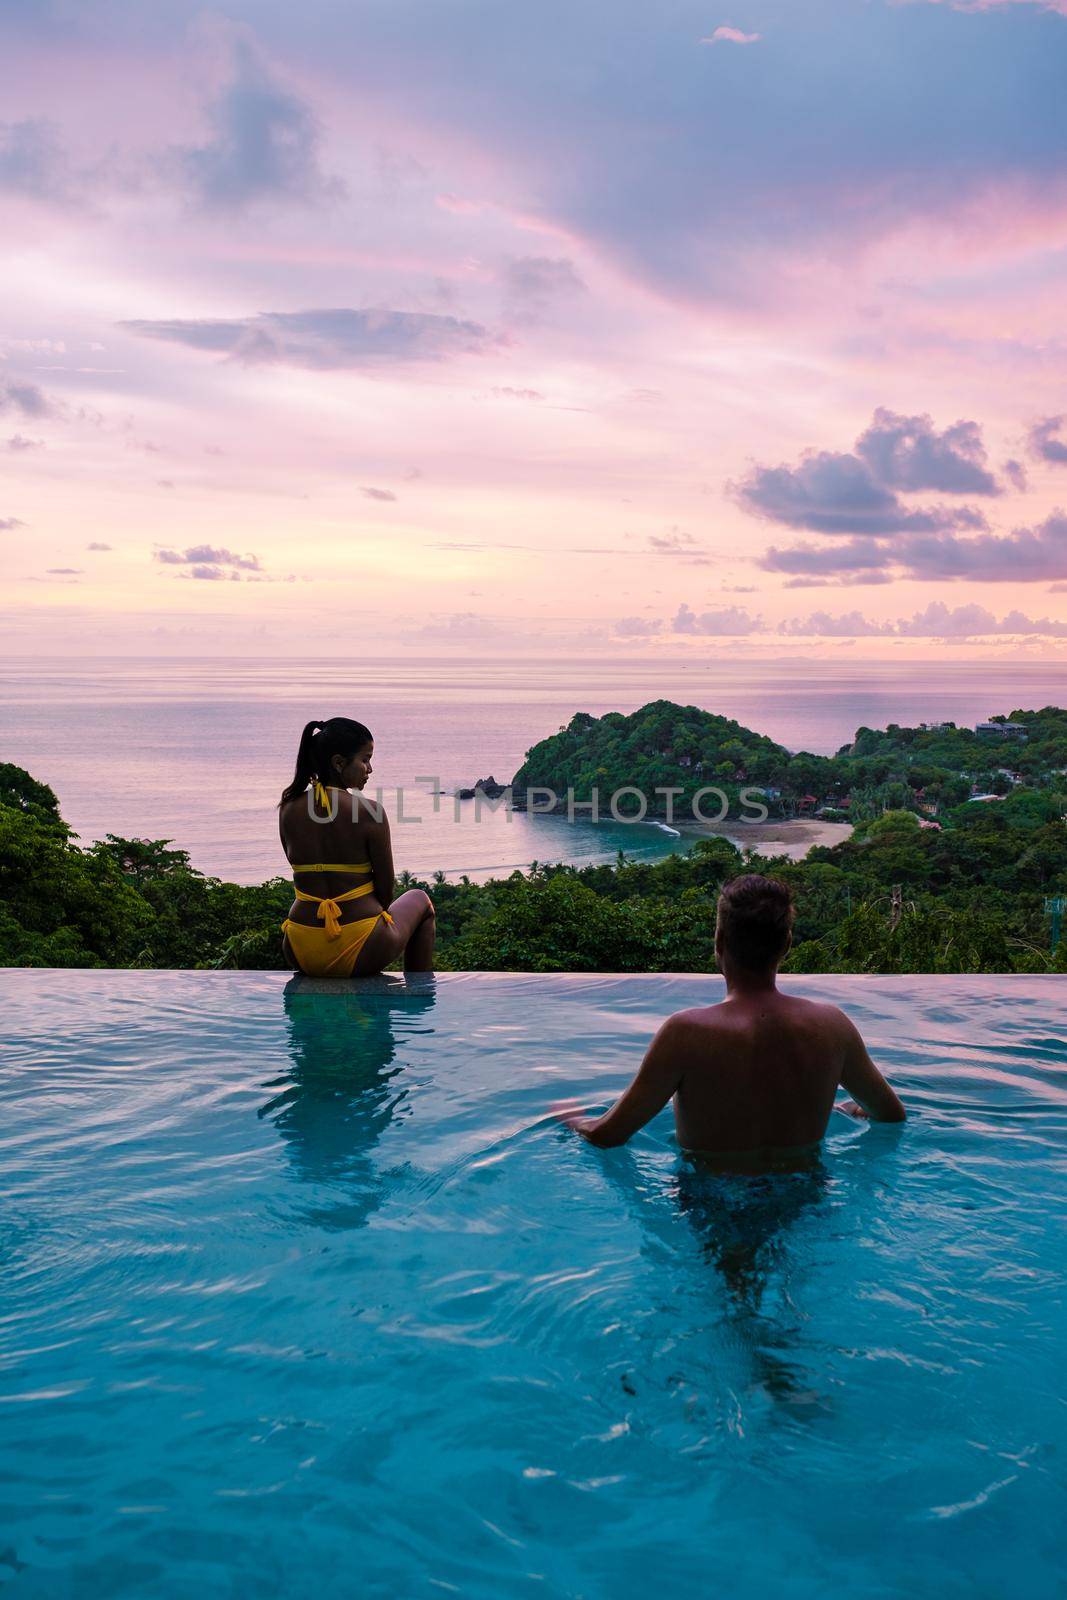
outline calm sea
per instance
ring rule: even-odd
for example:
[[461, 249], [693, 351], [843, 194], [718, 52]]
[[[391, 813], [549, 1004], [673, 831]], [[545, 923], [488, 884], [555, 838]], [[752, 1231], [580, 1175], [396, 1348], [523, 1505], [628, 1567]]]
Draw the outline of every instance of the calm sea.
[[[276, 836], [275, 803], [292, 773], [300, 729], [312, 716], [351, 715], [371, 727], [376, 743], [374, 783], [381, 783], [393, 819], [396, 863], [424, 876], [438, 869], [479, 879], [538, 860], [611, 860], [619, 848], [648, 860], [689, 844], [652, 825], [568, 823], [565, 818], [484, 814], [478, 823], [468, 802], [457, 823], [450, 800], [433, 814], [432, 779], [449, 789], [491, 774], [508, 781], [533, 743], [559, 729], [576, 712], [630, 711], [663, 697], [735, 718], [791, 748], [831, 754], [861, 726], [952, 719], [964, 725], [998, 712], [1067, 704], [1067, 663], [1025, 664], [752, 662], [435, 660], [406, 657], [396, 664], [297, 668], [273, 661], [217, 659], [10, 660], [0, 665], [0, 759], [18, 764], [56, 789], [64, 815], [85, 842], [107, 834], [172, 839], [206, 873], [251, 883], [287, 870]], [[399, 785], [410, 821], [395, 820]]]

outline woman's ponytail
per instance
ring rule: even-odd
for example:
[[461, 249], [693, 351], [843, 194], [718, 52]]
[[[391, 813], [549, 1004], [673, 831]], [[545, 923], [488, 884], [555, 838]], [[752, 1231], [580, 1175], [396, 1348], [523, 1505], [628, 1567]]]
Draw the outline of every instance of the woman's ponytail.
[[280, 804], [297, 798], [306, 791], [309, 784], [317, 774], [314, 747], [316, 736], [320, 734], [323, 726], [322, 722], [312, 721], [305, 725], [299, 744], [294, 777], [290, 785], [283, 791]]

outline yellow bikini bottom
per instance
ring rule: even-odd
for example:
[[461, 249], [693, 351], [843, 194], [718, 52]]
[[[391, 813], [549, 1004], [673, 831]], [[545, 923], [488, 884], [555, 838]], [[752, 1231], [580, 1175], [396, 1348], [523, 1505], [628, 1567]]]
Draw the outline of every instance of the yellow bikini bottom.
[[281, 924], [300, 969], [308, 976], [350, 977], [360, 952], [380, 920], [393, 924], [393, 919], [387, 911], [347, 923], [340, 923], [340, 903], [371, 891], [371, 885], [367, 884], [347, 893], [331, 898], [313, 896], [295, 888], [296, 898], [318, 903], [318, 916], [325, 926], [304, 925], [287, 918]]

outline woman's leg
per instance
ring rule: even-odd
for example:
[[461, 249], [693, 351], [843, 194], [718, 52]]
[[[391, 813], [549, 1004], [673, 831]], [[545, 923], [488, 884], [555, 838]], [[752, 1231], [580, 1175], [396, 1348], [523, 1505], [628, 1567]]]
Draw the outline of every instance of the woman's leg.
[[[411, 896], [418, 896], [422, 903], [421, 908], [415, 907], [418, 916], [413, 931], [404, 948], [404, 971], [409, 972], [428, 972], [433, 970], [436, 929], [435, 909], [429, 896], [423, 890], [412, 890], [399, 898], [406, 900]], [[389, 914], [396, 916], [392, 906]]]
[[389, 907], [392, 924], [381, 920], [361, 950], [355, 964], [353, 975], [362, 976], [380, 972], [402, 952], [405, 972], [432, 971], [435, 936], [435, 916], [432, 900], [422, 889], [412, 889], [399, 896]]

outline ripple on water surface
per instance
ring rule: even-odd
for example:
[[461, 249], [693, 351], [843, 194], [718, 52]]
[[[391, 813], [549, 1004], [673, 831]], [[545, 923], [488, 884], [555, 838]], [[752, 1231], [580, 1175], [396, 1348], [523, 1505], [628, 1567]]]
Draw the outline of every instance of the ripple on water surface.
[[820, 1155], [801, 1171], [751, 1176], [704, 1173], [677, 1152], [667, 1114], [621, 1151], [595, 1152], [552, 1120], [550, 1103], [568, 1095], [608, 1104], [665, 1012], [718, 996], [717, 979], [460, 976], [331, 987], [272, 974], [16, 973], [1, 978], [9, 1044], [0, 1074], [0, 1584], [17, 1597], [413, 1594], [608, 1596], [705, 1592], [721, 1581], [737, 1596], [1056, 1595], [1065, 1434], [1058, 1379], [1063, 1337], [1065, 1059], [1061, 979], [797, 980], [796, 990], [842, 1000], [905, 1095], [913, 1115], [904, 1129], [869, 1128], [837, 1116]]

